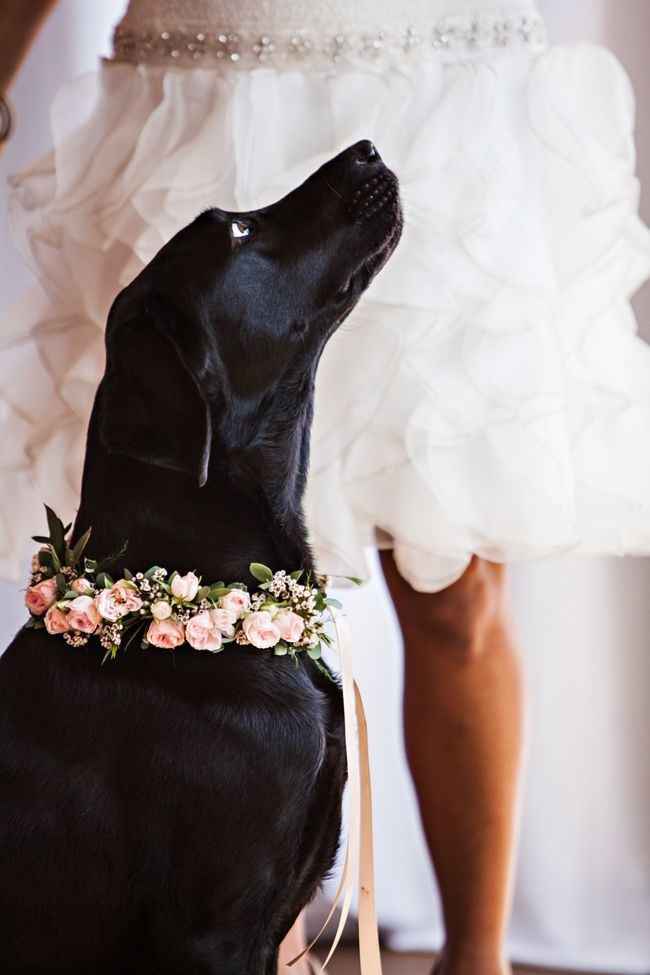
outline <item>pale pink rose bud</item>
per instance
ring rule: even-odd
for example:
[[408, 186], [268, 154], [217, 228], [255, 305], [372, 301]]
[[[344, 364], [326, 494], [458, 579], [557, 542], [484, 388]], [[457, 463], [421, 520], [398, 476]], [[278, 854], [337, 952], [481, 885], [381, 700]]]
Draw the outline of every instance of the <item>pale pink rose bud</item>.
[[245, 618], [242, 625], [245, 635], [251, 644], [256, 647], [261, 649], [273, 647], [277, 644], [281, 637], [279, 628], [275, 624], [269, 612], [265, 611], [261, 611], [252, 613]]
[[126, 580], [119, 580], [113, 586], [111, 591], [117, 604], [122, 607], [122, 616], [127, 613], [139, 611], [142, 608], [143, 602], [133, 584]]
[[301, 638], [303, 634], [305, 625], [302, 617], [295, 613], [289, 610], [281, 610], [273, 620], [280, 632], [282, 639], [290, 643], [297, 643]]
[[193, 600], [198, 592], [199, 584], [199, 578], [192, 572], [188, 572], [185, 576], [176, 575], [173, 579], [171, 585], [172, 594], [178, 599], [189, 602]]
[[43, 615], [50, 606], [56, 601], [57, 595], [57, 584], [55, 579], [46, 579], [27, 589], [25, 599], [25, 604], [31, 613], [38, 616]]
[[87, 595], [92, 591], [93, 587], [89, 580], [85, 578], [77, 578], [71, 584], [71, 589], [79, 595]]
[[69, 630], [69, 624], [67, 614], [60, 609], [53, 605], [48, 610], [45, 616], [44, 622], [48, 633], [53, 634], [58, 634], [63, 633]]
[[233, 589], [219, 599], [219, 606], [224, 609], [235, 614], [234, 621], [242, 617], [244, 613], [250, 609], [250, 597], [247, 591], [239, 589]]
[[210, 611], [201, 611], [190, 619], [186, 625], [186, 638], [188, 643], [194, 648], [200, 650], [207, 650], [213, 652], [220, 650], [222, 646], [222, 634], [220, 630], [214, 623]]
[[151, 613], [155, 620], [164, 620], [169, 618], [172, 613], [172, 608], [169, 602], [162, 600], [158, 600], [151, 605]]
[[103, 619], [114, 622], [131, 612], [137, 612], [142, 606], [142, 600], [135, 589], [124, 580], [120, 580], [110, 588], [101, 590], [95, 597], [96, 606]]
[[81, 632], [90, 634], [94, 632], [101, 621], [101, 616], [93, 598], [87, 595], [77, 596], [70, 604], [67, 620], [70, 629], [77, 630]]
[[117, 621], [122, 615], [121, 606], [115, 601], [113, 593], [111, 589], [102, 589], [95, 597], [95, 604], [98, 611], [102, 618], [111, 622]]
[[221, 608], [209, 610], [210, 617], [214, 626], [226, 637], [232, 637], [234, 634], [234, 625], [237, 619], [234, 613], [227, 609]]
[[175, 619], [170, 618], [165, 620], [153, 620], [149, 626], [146, 635], [147, 642], [155, 646], [168, 649], [173, 649], [183, 643], [185, 638], [183, 625]]

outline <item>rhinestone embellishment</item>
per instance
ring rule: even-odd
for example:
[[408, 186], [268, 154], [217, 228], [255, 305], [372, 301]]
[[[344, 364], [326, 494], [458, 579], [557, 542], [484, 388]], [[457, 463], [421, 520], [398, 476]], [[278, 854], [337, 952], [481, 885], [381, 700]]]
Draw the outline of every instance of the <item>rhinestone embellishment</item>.
[[136, 63], [215, 65], [219, 64], [248, 67], [258, 64], [280, 67], [302, 62], [332, 64], [359, 59], [373, 62], [413, 56], [425, 57], [427, 53], [442, 52], [464, 56], [489, 48], [500, 49], [518, 46], [540, 48], [545, 45], [546, 38], [543, 20], [530, 16], [505, 17], [470, 16], [445, 18], [427, 29], [408, 25], [400, 32], [374, 31], [359, 33], [336, 33], [329, 36], [313, 36], [302, 30], [273, 34], [250, 35], [227, 28], [216, 32], [203, 31], [165, 30], [157, 32], [134, 31], [126, 25], [117, 25], [113, 40], [113, 61]]

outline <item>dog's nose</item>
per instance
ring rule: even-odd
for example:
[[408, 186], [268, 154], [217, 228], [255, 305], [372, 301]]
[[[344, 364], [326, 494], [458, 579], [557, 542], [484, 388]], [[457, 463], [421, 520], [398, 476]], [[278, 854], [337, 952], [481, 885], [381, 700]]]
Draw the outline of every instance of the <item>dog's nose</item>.
[[350, 152], [355, 155], [358, 162], [362, 164], [374, 163], [381, 162], [381, 158], [374, 144], [369, 140], [361, 140], [351, 148]]

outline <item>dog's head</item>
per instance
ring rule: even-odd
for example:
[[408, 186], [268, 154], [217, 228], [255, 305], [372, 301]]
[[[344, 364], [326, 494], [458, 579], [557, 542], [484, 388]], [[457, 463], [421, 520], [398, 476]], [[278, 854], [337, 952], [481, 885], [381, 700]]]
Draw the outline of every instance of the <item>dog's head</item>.
[[325, 343], [349, 312], [399, 241], [402, 223], [397, 181], [369, 141], [352, 146], [319, 169], [297, 189], [273, 205], [243, 214], [209, 209], [170, 240], [130, 286], [119, 295], [111, 311], [107, 329], [107, 363], [103, 386], [102, 438], [107, 449], [148, 463], [192, 474], [205, 484], [213, 441], [228, 420], [230, 442], [241, 447], [251, 435], [253, 421], [280, 394], [288, 411], [297, 417], [304, 394], [312, 388], [314, 371]]

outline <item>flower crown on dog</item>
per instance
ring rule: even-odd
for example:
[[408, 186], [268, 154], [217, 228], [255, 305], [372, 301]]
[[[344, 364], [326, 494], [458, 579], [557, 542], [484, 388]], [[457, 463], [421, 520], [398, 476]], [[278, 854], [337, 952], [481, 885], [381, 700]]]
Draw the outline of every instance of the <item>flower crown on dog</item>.
[[142, 649], [152, 646], [172, 650], [185, 643], [197, 650], [220, 652], [228, 642], [260, 649], [273, 649], [274, 655], [295, 655], [303, 651], [317, 663], [323, 647], [331, 642], [325, 630], [327, 608], [341, 604], [326, 595], [324, 577], [317, 577], [315, 585], [308, 574], [302, 583], [303, 570], [274, 572], [262, 563], [252, 563], [249, 570], [260, 586], [252, 596], [244, 582], [206, 584], [192, 571], [182, 574], [157, 566], [134, 574], [125, 568], [120, 579], [113, 579], [105, 570], [125, 554], [126, 548], [101, 561], [83, 556], [93, 530], [89, 528], [71, 548], [66, 539], [70, 528], [46, 505], [49, 536], [33, 536], [34, 540], [44, 544], [32, 560], [30, 583], [24, 601], [30, 613], [29, 628], [45, 628], [49, 634], [60, 634], [70, 646], [83, 646], [95, 635], [112, 660], [139, 635]]

